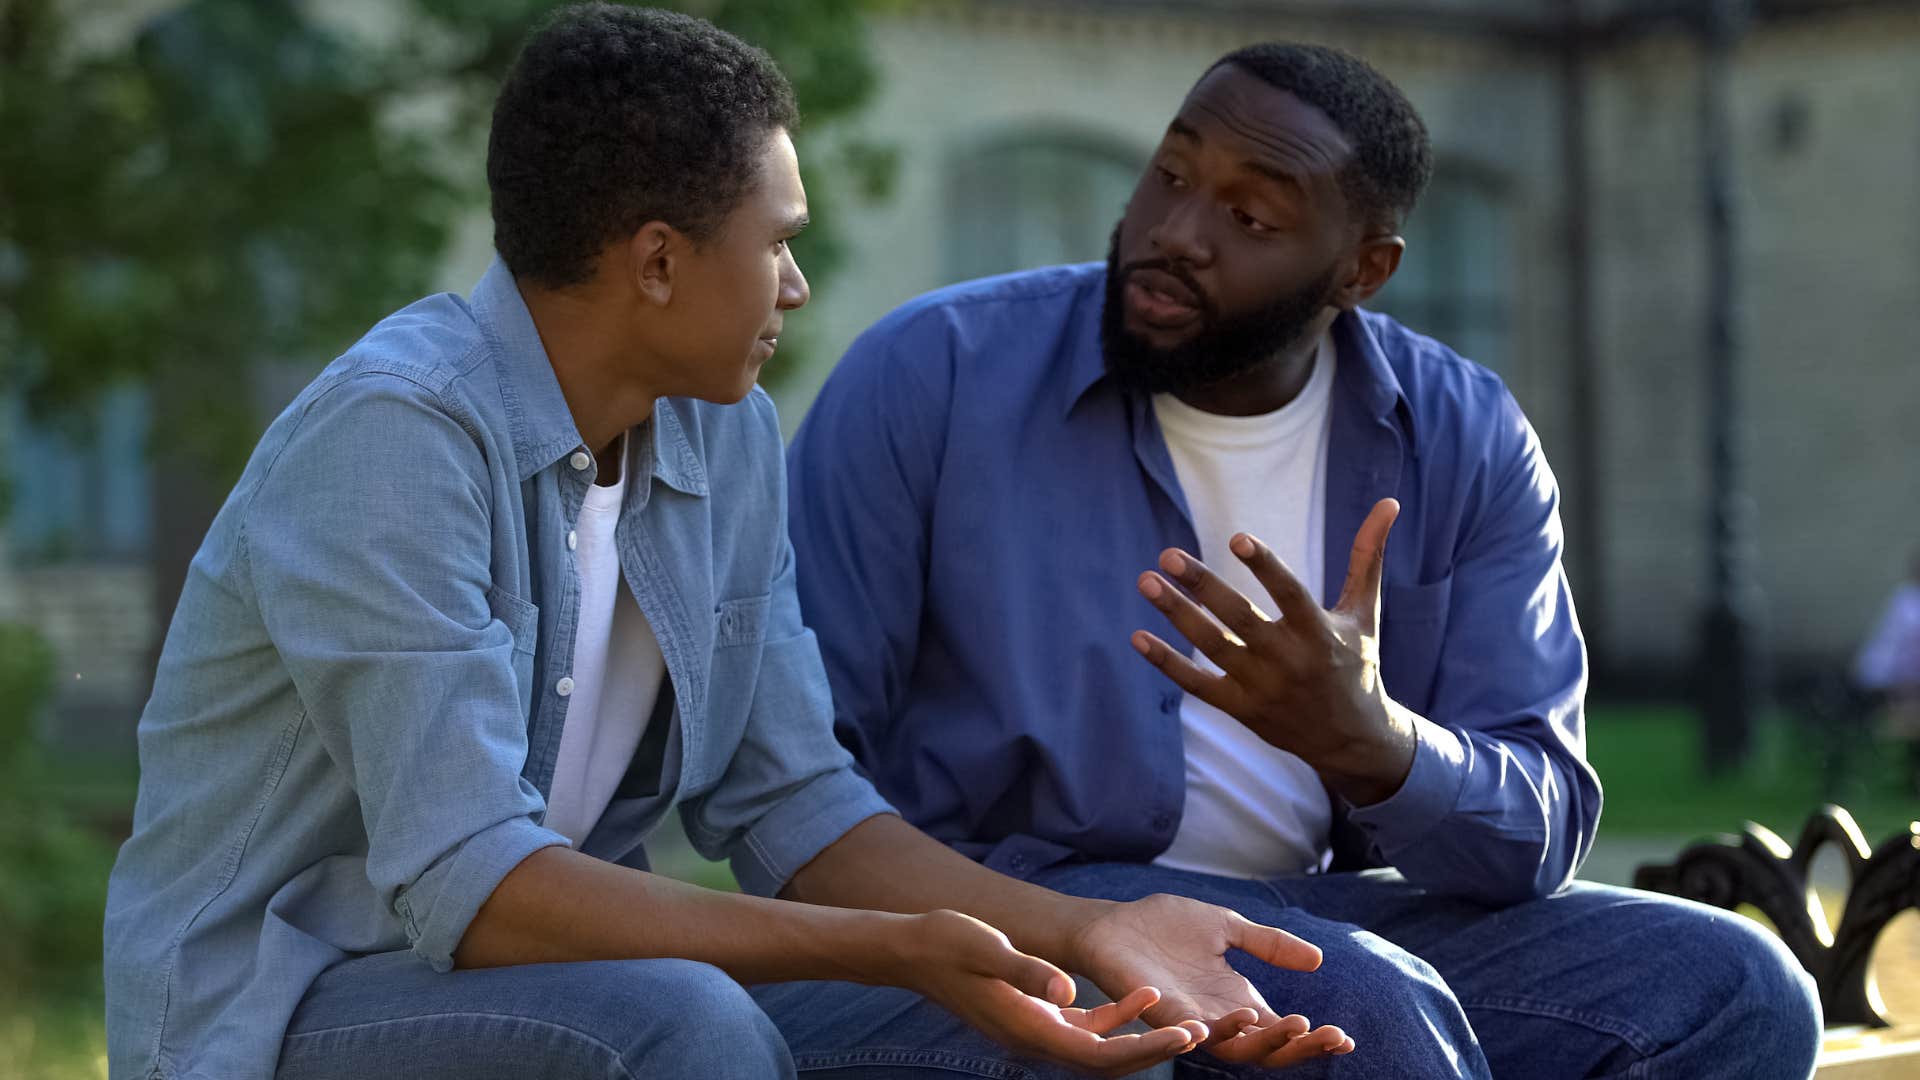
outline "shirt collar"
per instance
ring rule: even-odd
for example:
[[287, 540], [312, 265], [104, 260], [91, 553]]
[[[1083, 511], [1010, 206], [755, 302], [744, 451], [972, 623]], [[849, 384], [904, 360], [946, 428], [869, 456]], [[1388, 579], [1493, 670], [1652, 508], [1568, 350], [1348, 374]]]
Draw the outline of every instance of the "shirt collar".
[[1092, 287], [1081, 292], [1071, 316], [1073, 322], [1067, 340], [1072, 351], [1068, 358], [1068, 375], [1063, 414], [1070, 414], [1078, 404], [1106, 375], [1105, 362], [1101, 341], [1101, 322], [1104, 303], [1106, 274], [1102, 272], [1088, 276]]
[[[471, 293], [469, 303], [480, 328], [495, 352], [501, 390], [509, 416], [519, 478], [523, 481], [584, 446], [534, 323], [509, 268], [496, 256]], [[677, 410], [668, 398], [656, 402], [651, 425], [651, 474], [684, 493], [704, 496], [708, 491], [705, 470], [688, 437]]]
[[707, 477], [703, 462], [686, 433], [686, 426], [680, 413], [687, 403], [676, 399], [661, 398], [655, 404], [650, 427], [652, 435], [652, 475], [674, 489], [690, 495], [705, 496], [709, 491]]
[[1380, 317], [1355, 310], [1345, 310], [1336, 319], [1329, 330], [1341, 360], [1338, 391], [1353, 395], [1365, 408], [1368, 414], [1379, 420], [1397, 419], [1404, 431], [1409, 452], [1417, 458], [1419, 445], [1412, 406], [1374, 331], [1374, 321]]
[[[1396, 412], [1407, 433], [1409, 446], [1417, 446], [1411, 406], [1368, 321], [1357, 310], [1346, 310], [1335, 319], [1330, 332], [1341, 360], [1338, 393], [1356, 394], [1372, 416], [1383, 420]], [[1105, 274], [1094, 275], [1091, 294], [1083, 294], [1072, 317], [1075, 321], [1068, 367], [1064, 412], [1070, 414], [1080, 401], [1106, 376], [1100, 329], [1105, 291]]]

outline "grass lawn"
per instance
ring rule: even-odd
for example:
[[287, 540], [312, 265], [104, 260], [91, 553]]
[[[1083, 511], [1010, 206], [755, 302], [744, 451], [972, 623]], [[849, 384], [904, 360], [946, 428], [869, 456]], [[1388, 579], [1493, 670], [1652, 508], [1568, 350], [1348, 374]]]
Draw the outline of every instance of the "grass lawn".
[[[1605, 795], [1601, 836], [1668, 835], [1738, 832], [1744, 820], [1755, 820], [1793, 843], [1806, 816], [1820, 805], [1819, 749], [1810, 736], [1779, 717], [1762, 726], [1751, 762], [1737, 773], [1708, 780], [1699, 775], [1698, 723], [1685, 709], [1665, 706], [1594, 708], [1589, 715], [1589, 757], [1601, 777]], [[1884, 750], [1860, 756], [1862, 774], [1834, 799], [1853, 813], [1873, 846], [1920, 817], [1920, 801], [1903, 794], [1898, 777], [1898, 754]]]
[[[1589, 752], [1606, 788], [1602, 835], [1667, 837], [1737, 830], [1745, 819], [1757, 820], [1792, 841], [1807, 813], [1820, 804], [1817, 749], [1787, 724], [1777, 720], [1764, 727], [1752, 763], [1736, 774], [1710, 781], [1698, 778], [1696, 723], [1684, 709], [1669, 707], [1600, 707], [1589, 714]], [[97, 975], [57, 989], [40, 983], [13, 999], [0, 996], [0, 1077], [28, 1080], [96, 1080], [107, 1075]], [[69, 759], [49, 762], [49, 776], [75, 818], [108, 832], [124, 828], [130, 814], [134, 775], [126, 763], [98, 764]], [[1856, 815], [1871, 842], [1877, 843], [1920, 814], [1920, 802], [1901, 795], [1892, 754], [1871, 755], [1866, 775], [1838, 800]], [[723, 867], [675, 857], [662, 867], [714, 887], [731, 887], [731, 877]]]
[[15, 1002], [0, 1000], [0, 1076], [25, 1080], [102, 1080], [107, 1076], [106, 1049], [99, 996], [97, 989], [89, 993], [60, 992]]

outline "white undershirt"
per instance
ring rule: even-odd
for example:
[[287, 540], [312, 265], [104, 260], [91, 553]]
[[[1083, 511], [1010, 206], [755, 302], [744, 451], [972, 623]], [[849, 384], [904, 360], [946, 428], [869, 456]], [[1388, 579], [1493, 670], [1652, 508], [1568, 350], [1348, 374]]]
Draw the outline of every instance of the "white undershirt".
[[657, 639], [622, 576], [615, 534], [628, 474], [627, 440], [623, 435], [618, 476], [611, 486], [594, 485], [587, 490], [575, 531], [569, 535], [580, 583], [580, 603], [569, 697], [545, 821], [546, 826], [568, 837], [577, 849], [604, 813], [628, 768], [650, 718], [666, 670]]
[[[1322, 593], [1324, 500], [1331, 390], [1337, 354], [1329, 339], [1322, 339], [1308, 383], [1294, 400], [1275, 412], [1249, 417], [1211, 415], [1164, 394], [1153, 397], [1154, 407], [1191, 514], [1203, 561], [1272, 618], [1278, 609], [1250, 570], [1228, 548], [1229, 537], [1244, 530], [1265, 542], [1315, 598]], [[1328, 797], [1314, 770], [1295, 756], [1272, 747], [1235, 719], [1189, 694], [1182, 701], [1181, 716], [1185, 752], [1186, 802], [1178, 833], [1157, 862], [1175, 868], [1241, 878], [1273, 877], [1317, 868], [1328, 842], [1331, 811]], [[1195, 649], [1192, 659], [1206, 671], [1220, 670]]]

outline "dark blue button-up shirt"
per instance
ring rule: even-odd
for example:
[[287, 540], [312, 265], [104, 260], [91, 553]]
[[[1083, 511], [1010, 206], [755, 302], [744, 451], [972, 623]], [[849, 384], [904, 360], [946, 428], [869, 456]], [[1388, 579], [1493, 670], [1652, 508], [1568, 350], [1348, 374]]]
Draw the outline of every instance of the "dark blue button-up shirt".
[[[1066, 857], [1151, 861], [1171, 843], [1185, 802], [1180, 691], [1134, 652], [1127, 637], [1137, 627], [1183, 641], [1134, 584], [1166, 546], [1199, 550], [1183, 495], [1149, 402], [1105, 380], [1098, 331], [1105, 270], [1092, 265], [1049, 269], [956, 286], [905, 304], [859, 338], [827, 384], [789, 451], [792, 531], [804, 617], [820, 638], [835, 697], [837, 731], [886, 796], [922, 829], [995, 867], [1020, 875]], [[1495, 901], [1545, 894], [1569, 882], [1591, 844], [1601, 807], [1599, 783], [1584, 758], [1585, 655], [1562, 566], [1557, 489], [1534, 433], [1498, 377], [1383, 316], [1356, 311], [1336, 320], [1337, 371], [1327, 468], [1325, 599], [1330, 605], [1344, 581], [1353, 536], [1377, 499], [1396, 496], [1403, 508], [1387, 551], [1381, 645], [1384, 682], [1396, 700], [1422, 715], [1412, 773], [1393, 797], [1362, 809], [1336, 804], [1339, 833], [1362, 859], [1395, 865], [1417, 884]]]

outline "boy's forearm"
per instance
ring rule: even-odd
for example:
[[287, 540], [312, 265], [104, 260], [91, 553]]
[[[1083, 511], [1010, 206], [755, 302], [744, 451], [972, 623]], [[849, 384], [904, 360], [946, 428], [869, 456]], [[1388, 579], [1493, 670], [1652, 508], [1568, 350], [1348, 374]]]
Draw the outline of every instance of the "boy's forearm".
[[977, 864], [892, 815], [877, 815], [859, 824], [797, 872], [780, 894], [782, 898], [811, 903], [914, 914], [944, 908], [968, 914], [1004, 932], [1015, 948], [1071, 969], [1079, 961], [1073, 954], [1074, 932], [1111, 906], [1111, 902], [1070, 897], [1010, 877]]
[[898, 914], [807, 905], [711, 890], [605, 862], [556, 845], [536, 851], [506, 876], [473, 919], [454, 955], [457, 966], [465, 968], [610, 959], [680, 958], [712, 964], [744, 983], [815, 979], [904, 984], [900, 949], [910, 931], [909, 920]]

